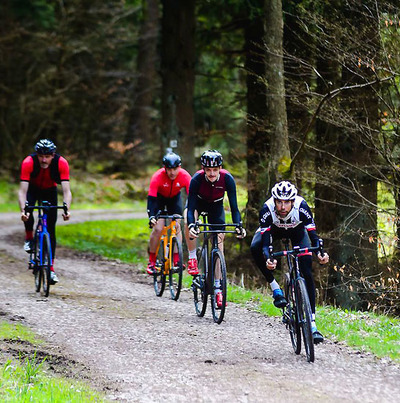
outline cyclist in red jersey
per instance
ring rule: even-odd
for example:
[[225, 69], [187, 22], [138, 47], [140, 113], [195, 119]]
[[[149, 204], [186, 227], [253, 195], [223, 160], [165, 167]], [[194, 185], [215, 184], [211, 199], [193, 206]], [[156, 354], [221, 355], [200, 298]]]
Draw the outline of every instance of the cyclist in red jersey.
[[[158, 211], [167, 211], [169, 215], [176, 214], [182, 214], [181, 189], [185, 188], [187, 194], [188, 194], [191, 175], [181, 167], [181, 160], [180, 156], [172, 152], [168, 152], [163, 158], [163, 163], [164, 167], [156, 171], [151, 179], [148, 195], [147, 206], [147, 210], [149, 218], [149, 224], [152, 229], [149, 244], [149, 260], [146, 272], [150, 275], [154, 274], [156, 259], [156, 248], [164, 226], [164, 219], [156, 220], [155, 217]], [[173, 253], [174, 265], [179, 259], [178, 253]], [[182, 235], [178, 222], [178, 236], [182, 241]], [[186, 230], [186, 235], [189, 233]]]
[[[37, 142], [35, 146], [35, 152], [24, 159], [21, 166], [20, 185], [18, 196], [21, 213], [21, 219], [24, 223], [25, 227], [25, 238], [24, 251], [30, 253], [32, 245], [34, 221], [33, 214], [25, 213], [25, 202], [27, 201], [29, 205], [33, 205], [38, 201], [48, 201], [52, 205], [57, 205], [57, 184], [61, 184], [63, 195], [63, 199], [68, 208], [68, 213], [62, 215], [65, 221], [69, 220], [70, 216], [69, 211], [72, 199], [69, 181], [69, 166], [67, 160], [58, 154], [56, 154], [56, 147], [54, 143], [46, 138]], [[57, 218], [57, 209], [51, 209], [48, 214], [48, 229], [50, 236], [53, 255], [53, 261], [51, 267], [51, 282], [54, 284], [59, 282], [54, 270], [54, 260], [56, 245], [55, 227]]]

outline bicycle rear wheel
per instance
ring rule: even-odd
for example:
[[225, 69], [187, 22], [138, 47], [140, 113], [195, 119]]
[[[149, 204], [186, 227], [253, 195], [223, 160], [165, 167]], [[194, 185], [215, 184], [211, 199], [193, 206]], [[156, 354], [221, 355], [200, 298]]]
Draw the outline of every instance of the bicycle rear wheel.
[[160, 242], [156, 261], [155, 268], [155, 272], [153, 276], [154, 289], [156, 296], [161, 297], [164, 291], [165, 287], [166, 280], [165, 271], [164, 245], [164, 239], [161, 239]]
[[[211, 303], [213, 318], [215, 323], [220, 324], [224, 317], [226, 305], [227, 291], [226, 263], [223, 255], [221, 251], [217, 249], [213, 256], [213, 261], [211, 281]], [[216, 268], [220, 267], [221, 276], [220, 281], [220, 286], [218, 287], [215, 286], [216, 274]], [[222, 302], [221, 306], [217, 306], [217, 302], [216, 293], [218, 292], [222, 293]]]
[[[174, 237], [172, 240], [170, 247], [170, 254], [173, 256], [170, 260], [171, 263], [169, 273], [169, 284], [171, 299], [178, 300], [181, 291], [182, 283], [183, 260], [183, 256], [182, 243], [178, 238]], [[178, 253], [179, 260], [174, 265], [174, 253]]]
[[208, 245], [209, 244], [205, 243], [202, 249], [200, 246], [197, 250], [197, 258], [199, 271], [199, 275], [195, 276], [193, 279], [192, 288], [193, 292], [194, 302], [196, 313], [199, 317], [203, 317], [206, 311], [207, 305], [208, 294], [207, 289], [208, 265]]
[[49, 294], [50, 288], [51, 264], [51, 250], [50, 239], [48, 234], [44, 234], [42, 241], [41, 260], [41, 264], [40, 268], [41, 274], [41, 279], [43, 288], [43, 295], [48, 298]]
[[284, 310], [283, 317], [285, 323], [289, 331], [292, 345], [293, 349], [296, 354], [300, 354], [301, 348], [301, 332], [296, 313], [296, 302], [295, 298], [294, 287], [290, 279], [289, 273], [286, 273], [285, 278], [285, 287], [284, 289], [285, 293], [285, 297], [288, 303]]
[[303, 336], [303, 340], [308, 363], [309, 362], [314, 362], [314, 346], [311, 327], [312, 315], [311, 308], [307, 291], [305, 281], [302, 277], [297, 280], [297, 304], [299, 319], [300, 324]]
[[38, 243], [38, 236], [36, 233], [32, 244], [32, 249], [30, 254], [29, 269], [33, 270], [34, 279], [35, 283], [35, 290], [36, 292], [40, 292], [42, 281], [42, 272], [40, 269], [40, 249]]

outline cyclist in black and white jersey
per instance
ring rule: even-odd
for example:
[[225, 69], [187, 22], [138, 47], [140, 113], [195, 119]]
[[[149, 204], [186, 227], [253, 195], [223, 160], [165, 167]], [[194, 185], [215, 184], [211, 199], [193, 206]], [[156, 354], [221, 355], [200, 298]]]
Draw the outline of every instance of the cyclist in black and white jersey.
[[[277, 264], [277, 260], [270, 260], [269, 247], [274, 240], [287, 238], [291, 240], [292, 246], [298, 246], [302, 248], [313, 246], [318, 246], [319, 239], [311, 210], [307, 203], [302, 197], [298, 196], [296, 187], [288, 181], [283, 181], [276, 184], [271, 191], [272, 196], [264, 203], [259, 215], [260, 226], [257, 230], [252, 240], [251, 249], [254, 260], [270, 285], [273, 293], [275, 307], [283, 308], [287, 303], [282, 291], [274, 277], [273, 272]], [[305, 280], [312, 310], [312, 328], [314, 343], [323, 342], [323, 337], [315, 325], [315, 286], [312, 271], [312, 252], [299, 255], [299, 264], [301, 272]], [[330, 258], [326, 252], [322, 257], [319, 252], [317, 256], [320, 264], [326, 264]]]

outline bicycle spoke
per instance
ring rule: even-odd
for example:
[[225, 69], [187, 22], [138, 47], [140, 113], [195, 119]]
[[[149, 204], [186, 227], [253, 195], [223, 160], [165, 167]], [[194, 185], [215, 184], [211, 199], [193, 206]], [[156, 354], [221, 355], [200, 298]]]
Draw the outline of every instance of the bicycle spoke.
[[[226, 266], [224, 256], [220, 250], [217, 250], [214, 255], [212, 271], [211, 286], [211, 303], [213, 318], [216, 323], [220, 324], [223, 320], [226, 306], [227, 289]], [[215, 280], [219, 280], [219, 285], [217, 288], [215, 285]], [[221, 294], [220, 295], [220, 300], [218, 301], [217, 293]]]
[[303, 336], [303, 340], [308, 363], [314, 361], [314, 346], [311, 327], [311, 323], [312, 317], [310, 304], [305, 282], [304, 278], [299, 278], [297, 283], [298, 287], [297, 289], [298, 291], [297, 296], [298, 300], [297, 302], [301, 328]]
[[[177, 238], [173, 238], [170, 247], [170, 252], [172, 255], [172, 259], [170, 259], [172, 266], [169, 271], [169, 284], [171, 299], [178, 300], [181, 290], [182, 283], [183, 261], [183, 253], [181, 241]], [[178, 260], [174, 262], [175, 254], [177, 254]]]
[[290, 277], [288, 273], [286, 273], [285, 278], [285, 298], [287, 299], [288, 303], [287, 307], [284, 310], [284, 318], [286, 318], [286, 325], [289, 331], [292, 345], [293, 349], [296, 354], [300, 354], [301, 348], [301, 333], [298, 321], [297, 322], [296, 305], [296, 301], [295, 297], [294, 286], [291, 282]]
[[43, 294], [46, 298], [49, 296], [50, 286], [51, 261], [51, 250], [50, 239], [48, 234], [44, 234], [42, 242], [41, 259], [41, 265], [40, 269], [41, 273], [41, 277], [43, 288]]
[[203, 248], [198, 247], [197, 252], [197, 256], [199, 271], [199, 275], [193, 278], [192, 286], [194, 302], [196, 313], [199, 317], [203, 317], [206, 311], [208, 295], [207, 290], [207, 284], [206, 280], [208, 273], [208, 246], [206, 242]]
[[164, 245], [164, 239], [161, 239], [160, 242], [155, 267], [156, 271], [153, 276], [154, 289], [155, 291], [156, 296], [157, 296], [161, 297], [164, 291], [165, 287], [166, 280], [165, 271]]

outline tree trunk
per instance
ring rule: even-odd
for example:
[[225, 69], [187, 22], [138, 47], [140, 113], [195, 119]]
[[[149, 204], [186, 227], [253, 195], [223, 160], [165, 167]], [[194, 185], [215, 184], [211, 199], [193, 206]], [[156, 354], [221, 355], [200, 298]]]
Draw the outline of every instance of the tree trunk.
[[182, 1], [176, 0], [163, 0], [162, 35], [163, 42], [161, 67], [162, 81], [162, 134], [164, 151], [168, 147], [176, 145], [172, 142], [177, 141], [177, 147], [175, 151], [181, 155], [185, 169], [194, 174], [195, 169], [194, 152], [194, 114], [193, 105], [195, 74], [195, 0]]
[[247, 228], [252, 231], [258, 226], [258, 212], [264, 200], [268, 197], [271, 186], [287, 174], [290, 163], [290, 155], [287, 128], [282, 48], [283, 32], [282, 5], [280, 0], [263, 1], [264, 16], [256, 19], [249, 19], [245, 34], [246, 45], [247, 95], [247, 109], [248, 113], [247, 124], [247, 149], [248, 179]]
[[138, 45], [137, 68], [137, 81], [132, 96], [132, 107], [129, 113], [127, 134], [126, 132], [125, 144], [133, 144], [132, 152], [129, 153], [132, 160], [133, 158], [136, 164], [139, 161], [146, 162], [147, 149], [151, 146], [158, 143], [158, 139], [154, 128], [151, 123], [151, 117], [153, 106], [153, 101], [154, 91], [157, 86], [158, 81], [156, 68], [157, 64], [157, 47], [160, 17], [158, 0], [142, 0], [143, 16], [142, 25], [140, 31]]

